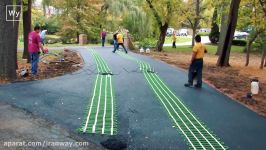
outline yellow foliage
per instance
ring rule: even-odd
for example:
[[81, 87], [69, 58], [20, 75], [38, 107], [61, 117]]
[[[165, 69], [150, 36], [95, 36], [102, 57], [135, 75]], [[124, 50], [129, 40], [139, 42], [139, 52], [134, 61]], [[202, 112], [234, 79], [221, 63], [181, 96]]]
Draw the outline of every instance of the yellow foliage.
[[241, 3], [240, 10], [239, 23], [246, 23], [246, 25], [250, 25], [254, 27], [257, 31], [261, 31], [261, 32], [266, 30], [266, 22], [265, 17], [266, 19], [266, 14], [264, 13], [263, 8], [259, 2], [259, 0], [252, 0], [254, 1], [246, 0], [242, 0]]

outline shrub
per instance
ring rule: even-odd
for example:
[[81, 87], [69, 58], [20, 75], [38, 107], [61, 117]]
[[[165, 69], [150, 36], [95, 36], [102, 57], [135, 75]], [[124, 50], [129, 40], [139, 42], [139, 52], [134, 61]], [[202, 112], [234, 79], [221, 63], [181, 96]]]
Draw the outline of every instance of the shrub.
[[77, 43], [76, 39], [77, 40], [76, 38], [64, 37], [62, 37], [61, 40], [62, 44], [76, 44]]
[[206, 32], [198, 32], [197, 35], [204, 36], [209, 36], [210, 33]]
[[48, 31], [48, 33], [53, 34], [57, 32], [58, 32], [59, 28], [59, 25], [58, 18], [54, 17], [50, 18], [52, 19], [48, 19], [45, 25], [47, 26], [45, 27]]
[[[110, 44], [113, 45], [113, 34], [108, 33], [106, 37], [105, 41]], [[125, 36], [124, 35], [124, 37], [125, 37]]]
[[57, 17], [55, 16], [50, 17], [48, 18], [41, 16], [37, 18], [37, 21], [33, 21], [34, 23], [34, 25], [38, 25], [42, 27], [40, 28], [47, 30], [47, 31], [49, 34], [53, 34], [59, 31], [59, 22]]
[[113, 39], [107, 39], [107, 42], [112, 45], [114, 44]]
[[217, 14], [217, 9], [216, 7], [213, 13], [212, 24], [211, 31], [209, 35], [209, 40], [210, 40], [212, 44], [217, 44], [219, 40], [219, 34], [220, 36], [219, 27], [217, 24], [217, 20], [218, 12]]
[[146, 38], [144, 39], [138, 42], [140, 43], [139, 44], [138, 43], [139, 47], [148, 48], [152, 48], [156, 47], [157, 40], [156, 40], [152, 38]]
[[243, 40], [233, 40], [232, 43], [232, 45], [242, 46], [246, 46], [247, 45], [247, 41]]
[[92, 27], [88, 30], [84, 31], [85, 35], [86, 33], [88, 37], [88, 43], [90, 43], [97, 44], [101, 42], [100, 36], [100, 32], [101, 32], [99, 28], [95, 27]]
[[219, 40], [219, 36], [220, 34], [218, 25], [216, 24], [217, 23], [213, 24], [213, 26], [209, 35], [209, 40], [210, 40], [212, 44], [217, 44]]
[[62, 42], [61, 38], [60, 37], [56, 37], [46, 36], [45, 43], [48, 44], [53, 44]]

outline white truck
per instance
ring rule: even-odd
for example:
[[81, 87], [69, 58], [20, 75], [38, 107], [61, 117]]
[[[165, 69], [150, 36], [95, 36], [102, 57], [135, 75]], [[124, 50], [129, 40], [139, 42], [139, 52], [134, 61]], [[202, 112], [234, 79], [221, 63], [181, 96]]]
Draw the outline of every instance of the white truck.
[[175, 29], [173, 28], [168, 28], [167, 31], [167, 36], [170, 36], [174, 33]]

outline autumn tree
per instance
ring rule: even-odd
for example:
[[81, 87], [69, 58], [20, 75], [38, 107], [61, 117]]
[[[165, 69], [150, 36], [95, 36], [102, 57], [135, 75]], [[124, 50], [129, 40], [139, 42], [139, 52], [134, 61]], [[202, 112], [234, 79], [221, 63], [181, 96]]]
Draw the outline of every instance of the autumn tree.
[[116, 1], [110, 0], [105, 0], [101, 8], [101, 14], [102, 18], [105, 18], [101, 21], [103, 27], [110, 31], [115, 31], [120, 27], [127, 29], [133, 37], [137, 40], [141, 40], [145, 38], [150, 37], [152, 32], [153, 32], [153, 22], [154, 22], [152, 17], [149, 17], [149, 13], [145, 11], [143, 6], [145, 3], [145, 1], [139, 0], [130, 1], [126, 0], [120, 0]]
[[31, 12], [32, 4], [32, 0], [24, 0], [22, 1], [23, 5], [23, 29], [24, 45], [23, 58], [28, 60], [26, 61], [29, 62], [30, 62], [30, 56], [28, 50], [28, 35], [31, 31], [31, 23], [32, 25], [31, 18]]
[[263, 31], [263, 33], [258, 35], [258, 41], [262, 50], [262, 54], [260, 66], [260, 69], [264, 69], [262, 68], [266, 66], [265, 65], [266, 61], [265, 63], [266, 57], [266, 42], [265, 44], [266, 40], [265, 41], [266, 37], [266, 31]]
[[246, 27], [250, 27], [248, 28], [252, 30], [251, 31], [248, 37], [248, 40], [245, 52], [246, 52], [246, 61], [245, 66], [248, 66], [249, 64], [249, 59], [252, 46], [254, 42], [258, 43], [260, 47], [258, 48], [262, 49], [262, 62], [260, 66], [263, 66], [264, 60], [265, 58], [264, 53], [265, 33], [266, 27], [265, 22], [266, 24], [265, 17], [266, 16], [264, 11], [265, 5], [260, 5], [263, 4], [261, 1], [257, 0], [250, 1], [246, 0], [243, 0], [241, 3], [240, 12], [240, 16], [239, 18], [240, 22], [239, 24], [240, 28]]
[[[196, 31], [198, 28], [200, 24], [200, 20], [203, 19], [202, 15], [201, 15], [204, 9], [203, 4], [203, 0], [188, 0], [184, 2], [185, 10], [184, 8], [180, 8], [183, 9], [183, 16], [184, 14], [187, 18], [187, 21], [184, 23], [192, 29], [192, 37], [195, 37], [196, 33]], [[192, 46], [196, 45], [195, 44], [195, 40], [196, 39], [192, 38]]]
[[168, 28], [171, 23], [172, 20], [174, 15], [177, 13], [180, 7], [181, 1], [179, 0], [171, 1], [173, 0], [156, 0], [158, 1], [152, 0], [146, 0], [146, 3], [152, 14], [158, 27], [160, 33], [159, 36], [157, 43], [156, 48], [158, 51], [162, 51], [163, 49], [163, 44], [164, 44], [167, 31]]
[[92, 0], [67, 0], [69, 1], [61, 0], [52, 0], [51, 5], [60, 11], [59, 18], [61, 23], [61, 27], [60, 34], [63, 38], [63, 42], [69, 43], [72, 38], [76, 38], [76, 42], [79, 43], [79, 34], [84, 33], [90, 35], [90, 38], [94, 38], [99, 36], [99, 27], [100, 29], [99, 20], [99, 8], [96, 7], [98, 3], [98, 1]]
[[219, 27], [217, 23], [217, 18], [218, 14], [217, 12], [217, 8], [215, 8], [213, 14], [212, 22], [212, 26], [211, 31], [209, 35], [209, 40], [210, 38], [211, 43], [216, 44], [217, 44], [217, 43], [219, 39], [220, 32], [219, 31]]
[[227, 21], [221, 26], [226, 26], [220, 31], [224, 33], [224, 35], [220, 38], [225, 42], [219, 43], [221, 49], [221, 53], [220, 54], [217, 62], [217, 66], [230, 66], [229, 64], [229, 60], [231, 48], [233, 38], [237, 23], [238, 13], [240, 2], [240, 0], [231, 0], [231, 4], [230, 7]]
[[260, 24], [258, 28], [262, 29], [263, 30], [262, 34], [259, 35], [259, 38], [262, 45], [263, 53], [261, 60], [261, 63], [260, 68], [263, 69], [263, 67], [266, 67], [266, 20], [265, 22], [266, 14], [266, 2], [261, 0], [259, 0], [261, 10], [265, 13], [260, 13], [259, 17], [263, 17], [260, 19], [260, 23], [258, 24]]
[[225, 42], [225, 38], [222, 37], [225, 37], [226, 32], [222, 32], [220, 31], [225, 31], [227, 27], [226, 25], [227, 23], [229, 10], [230, 4], [230, 0], [226, 0], [220, 1], [213, 0], [213, 2], [212, 2], [214, 7], [217, 8], [218, 20], [220, 27], [219, 41], [217, 42], [219, 43], [217, 48], [216, 55], [220, 55], [221, 54], [223, 45], [220, 43], [224, 43]]
[[[0, 3], [0, 52], [0, 78], [2, 79], [6, 79], [13, 80], [16, 78], [17, 58], [17, 52], [18, 32], [18, 21], [6, 21], [6, 5], [14, 5], [14, 1], [16, 3], [15, 4], [19, 5], [21, 1], [19, 0], [15, 1], [7, 0], [1, 0]], [[16, 10], [19, 11], [21, 10]]]
[[49, 9], [50, 4], [51, 6], [52, 0], [42, 0], [42, 4], [41, 2], [43, 9], [43, 15], [46, 16], [47, 12], [46, 13], [47, 7]]

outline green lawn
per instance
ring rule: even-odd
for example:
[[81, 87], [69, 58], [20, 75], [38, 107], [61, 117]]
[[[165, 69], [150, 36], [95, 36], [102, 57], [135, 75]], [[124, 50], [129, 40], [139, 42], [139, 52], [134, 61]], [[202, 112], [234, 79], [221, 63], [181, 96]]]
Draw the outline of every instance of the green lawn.
[[[45, 47], [59, 47], [74, 46], [81, 46], [78, 44], [63, 44], [60, 42], [52, 44], [46, 44]], [[46, 38], [49, 39], [58, 39], [61, 37], [57, 35], [46, 35]], [[18, 43], [18, 48], [22, 48], [24, 47], [23, 43], [24, 44], [23, 40], [20, 40], [19, 38]], [[83, 46], [90, 46], [101, 45], [101, 43], [97, 44], [87, 44]], [[105, 44], [107, 46], [111, 45], [106, 41]]]
[[46, 35], [46, 38], [51, 38], [60, 39], [61, 37], [57, 35]]
[[[49, 47], [47, 48], [54, 47], [59, 47], [74, 46], [81, 46], [78, 44], [68, 44], [56, 43], [54, 44], [47, 44], [43, 47]], [[18, 41], [18, 48], [23, 48], [24, 44], [23, 46], [23, 42]], [[100, 46], [102, 44], [98, 43], [100, 44], [91, 44], [81, 45], [84, 46], [98, 46], [96, 45]], [[105, 44], [106, 46], [110, 46], [110, 44], [106, 42]]]
[[[176, 43], [180, 43], [189, 42], [193, 39], [186, 37], [181, 37], [177, 36], [177, 40]], [[172, 36], [168, 37], [166, 37], [165, 42], [165, 44], [172, 44]]]
[[[50, 47], [58, 47], [71, 46], [76, 46], [79, 44], [68, 44], [56, 43], [54, 44], [47, 44], [44, 46], [49, 48]], [[22, 41], [18, 41], [18, 48], [22, 48], [25, 46], [23, 44], [25, 43]]]
[[[176, 49], [171, 47], [164, 47], [164, 51], [169, 52], [191, 52], [192, 50], [192, 46], [177, 46], [177, 48]], [[217, 50], [217, 45], [206, 45], [209, 54], [215, 54]], [[243, 46], [232, 46], [231, 51], [231, 52], [242, 53], [244, 48]]]

